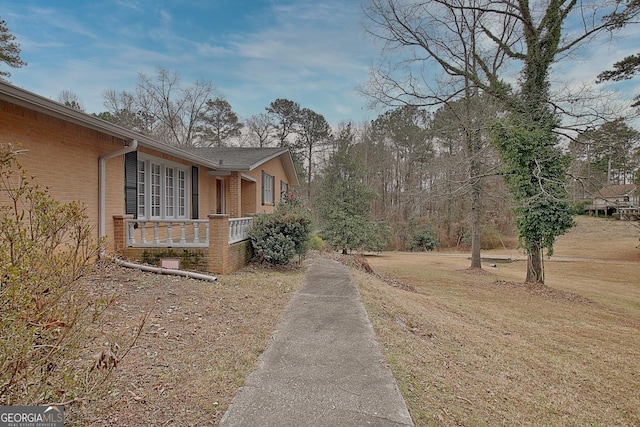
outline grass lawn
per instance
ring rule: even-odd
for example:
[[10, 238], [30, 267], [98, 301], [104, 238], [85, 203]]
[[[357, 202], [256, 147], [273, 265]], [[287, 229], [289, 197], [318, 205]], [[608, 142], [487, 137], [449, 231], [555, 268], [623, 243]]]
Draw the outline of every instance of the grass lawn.
[[[557, 241], [555, 256], [545, 262], [546, 286], [525, 286], [526, 262], [483, 264], [484, 272], [469, 272], [467, 255], [452, 253], [385, 253], [367, 258], [369, 265], [387, 281], [358, 271], [353, 273], [388, 362], [394, 373], [416, 425], [510, 426], [515, 425], [640, 426], [640, 251], [638, 247], [638, 228], [627, 222], [580, 217], [577, 226]], [[522, 258], [522, 252], [510, 250], [483, 251], [483, 258]]]

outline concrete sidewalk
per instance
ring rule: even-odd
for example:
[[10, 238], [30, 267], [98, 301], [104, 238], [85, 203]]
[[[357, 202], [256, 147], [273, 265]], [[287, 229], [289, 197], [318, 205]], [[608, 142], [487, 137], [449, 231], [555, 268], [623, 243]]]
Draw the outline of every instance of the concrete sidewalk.
[[384, 363], [371, 326], [355, 285], [351, 282], [348, 269], [337, 262], [325, 259], [317, 259], [311, 265], [304, 278], [301, 288], [291, 299], [270, 345], [260, 358], [257, 369], [253, 372], [221, 420], [221, 427], [303, 426], [413, 426], [412, 421], [391, 373]]

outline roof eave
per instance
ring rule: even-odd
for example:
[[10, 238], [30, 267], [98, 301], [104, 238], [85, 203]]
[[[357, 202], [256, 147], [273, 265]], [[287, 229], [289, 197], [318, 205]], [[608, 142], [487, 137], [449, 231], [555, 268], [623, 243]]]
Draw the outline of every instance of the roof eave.
[[127, 141], [135, 139], [142, 146], [175, 156], [212, 169], [218, 169], [218, 165], [204, 158], [187, 152], [176, 147], [165, 144], [143, 135], [79, 111], [36, 94], [0, 81], [0, 99], [47, 115], [119, 138]]
[[290, 180], [293, 181], [292, 185], [296, 187], [300, 185], [291, 153], [288, 148], [282, 148], [268, 156], [264, 157], [250, 165], [244, 164], [241, 165], [237, 164], [218, 164], [218, 169], [228, 171], [240, 171], [249, 172], [254, 170], [263, 164], [275, 158], [279, 157]]
[[300, 182], [295, 167], [291, 153], [288, 149], [285, 153], [280, 154], [281, 160], [287, 174], [293, 182], [292, 185], [296, 187], [300, 187]]

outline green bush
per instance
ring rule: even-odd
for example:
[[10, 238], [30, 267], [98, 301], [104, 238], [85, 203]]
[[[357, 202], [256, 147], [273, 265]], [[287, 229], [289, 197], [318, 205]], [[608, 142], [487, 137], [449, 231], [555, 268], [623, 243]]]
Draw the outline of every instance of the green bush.
[[371, 222], [367, 224], [366, 239], [364, 247], [367, 250], [373, 252], [382, 252], [389, 244], [391, 237], [391, 229], [385, 222]]
[[577, 201], [572, 203], [571, 206], [571, 211], [572, 215], [584, 215], [585, 213], [585, 209], [586, 205], [590, 204], [590, 201], [582, 200], [581, 201]]
[[417, 231], [413, 236], [411, 242], [411, 250], [434, 250], [439, 244], [439, 243], [431, 226], [429, 226]]
[[314, 250], [322, 250], [324, 249], [326, 245], [324, 241], [321, 237], [316, 234], [312, 234], [310, 237], [309, 244], [309, 249]]
[[301, 202], [294, 194], [288, 193], [283, 201], [279, 203], [274, 213], [258, 215], [254, 220], [254, 226], [248, 231], [254, 251], [254, 256], [260, 261], [278, 265], [287, 264], [297, 255], [302, 258], [308, 250], [311, 226], [310, 215]]

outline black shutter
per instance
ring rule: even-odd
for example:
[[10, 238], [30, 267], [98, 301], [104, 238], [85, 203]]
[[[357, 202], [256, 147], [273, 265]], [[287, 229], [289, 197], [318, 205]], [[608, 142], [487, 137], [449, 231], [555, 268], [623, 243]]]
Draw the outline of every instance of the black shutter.
[[191, 188], [192, 188], [191, 200], [192, 206], [191, 213], [192, 211], [192, 219], [198, 219], [199, 216], [198, 211], [199, 204], [198, 203], [198, 189], [199, 185], [198, 178], [198, 167], [192, 166]]
[[265, 173], [266, 172], [262, 171], [261, 176], [261, 204], [264, 205], [265, 205]]
[[125, 154], [125, 159], [124, 163], [125, 169], [124, 173], [125, 175], [125, 213], [128, 215], [132, 215], [137, 219], [137, 170], [138, 166], [137, 157], [137, 151], [133, 151]]

